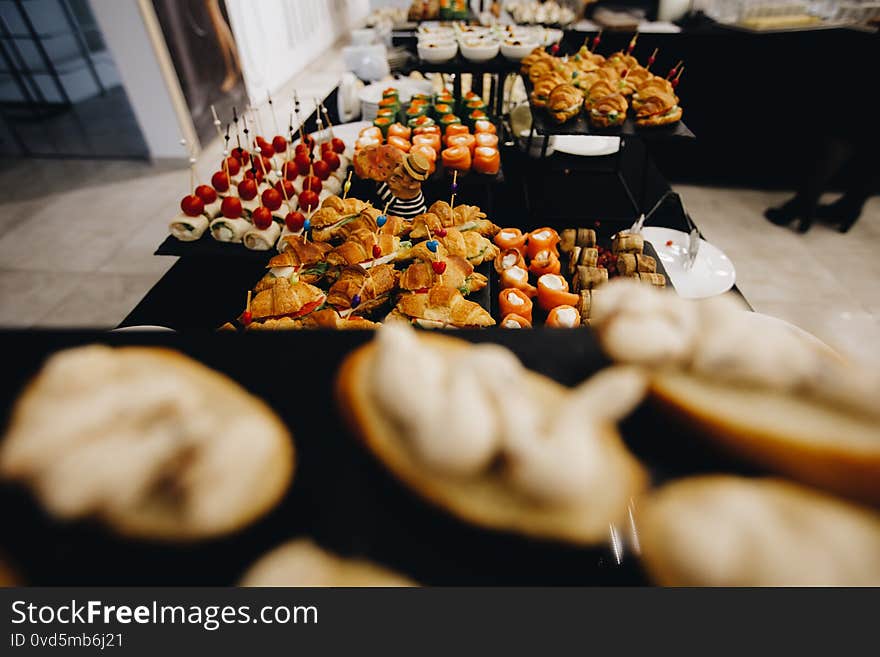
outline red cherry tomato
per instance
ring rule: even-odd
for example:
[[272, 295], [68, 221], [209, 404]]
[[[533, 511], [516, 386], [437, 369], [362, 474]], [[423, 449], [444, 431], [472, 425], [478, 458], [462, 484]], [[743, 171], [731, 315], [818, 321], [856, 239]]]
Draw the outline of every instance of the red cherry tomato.
[[236, 158], [231, 156], [226, 158], [225, 164], [221, 164], [221, 168], [226, 169], [224, 168], [228, 167], [229, 176], [236, 176], [240, 172], [241, 168], [241, 162]]
[[268, 174], [268, 173], [273, 170], [273, 167], [271, 159], [267, 157], [260, 157], [256, 163], [256, 168], [264, 174]]
[[336, 171], [340, 167], [341, 163], [340, 159], [338, 155], [335, 151], [326, 151], [323, 155], [323, 161], [326, 162], [330, 169], [330, 171]]
[[262, 158], [270, 158], [275, 155], [275, 151], [271, 143], [270, 145], [261, 147], [260, 151]]
[[242, 165], [248, 164], [250, 160], [250, 155], [247, 151], [240, 147], [235, 147], [231, 152], [231, 156], [239, 160]]
[[244, 174], [244, 179], [256, 180], [257, 182], [261, 182], [264, 178], [264, 173], [260, 170], [256, 170], [256, 172], [252, 169], [247, 169]]
[[322, 184], [321, 179], [314, 175], [306, 177], [303, 183], [302, 190], [309, 190], [313, 191], [318, 195], [322, 190]]
[[310, 211], [318, 206], [319, 202], [319, 197], [317, 192], [305, 188], [299, 195], [298, 199], [300, 207], [308, 211]]
[[224, 198], [221, 205], [221, 212], [224, 217], [232, 219], [235, 218], [240, 218], [242, 214], [242, 205], [239, 198], [233, 196], [229, 196]]
[[322, 181], [327, 180], [331, 173], [331, 170], [328, 163], [324, 160], [316, 160], [313, 165], [313, 171], [315, 175]]
[[252, 221], [256, 227], [262, 230], [268, 229], [271, 225], [273, 220], [272, 217], [271, 210], [263, 205], [254, 210], [252, 217]]
[[271, 188], [264, 191], [261, 196], [263, 205], [271, 211], [274, 211], [280, 208], [284, 200], [282, 194], [277, 189]]
[[212, 186], [219, 192], [226, 192], [229, 188], [229, 178], [225, 172], [226, 171], [217, 171], [212, 175], [211, 182]]
[[258, 190], [258, 186], [256, 180], [250, 178], [246, 178], [240, 182], [237, 187], [239, 196], [245, 200], [251, 200], [256, 197]]
[[299, 153], [295, 156], [294, 161], [297, 167], [298, 172], [302, 175], [308, 175], [311, 165], [311, 159], [307, 153]]
[[299, 174], [299, 171], [295, 162], [289, 161], [283, 164], [282, 169], [283, 174], [286, 180], [291, 181], [295, 180]]
[[183, 197], [180, 206], [182, 210], [186, 215], [194, 217], [200, 215], [204, 210], [204, 201], [198, 196], [193, 194]]
[[343, 153], [346, 147], [344, 142], [341, 138], [334, 137], [331, 141], [332, 147], [335, 152], [339, 154]]
[[267, 146], [271, 146], [271, 143], [268, 141], [262, 136], [256, 136], [255, 140], [257, 144], [261, 149]]
[[285, 223], [288, 229], [292, 232], [296, 232], [302, 229], [306, 218], [301, 212], [294, 211], [287, 214], [285, 218]]
[[199, 197], [206, 205], [215, 202], [217, 198], [217, 193], [211, 186], [205, 185], [199, 185], [195, 190], [195, 195]]
[[296, 194], [293, 184], [290, 180], [283, 180], [283, 189], [282, 186], [282, 181], [280, 180], [274, 184], [274, 188], [278, 191], [281, 196], [287, 200], [294, 198]]
[[294, 155], [298, 155], [301, 153], [309, 154], [310, 150], [307, 144], [300, 142], [295, 146], [294, 151]]
[[275, 153], [281, 154], [287, 151], [288, 143], [284, 136], [276, 135], [272, 141], [272, 145]]

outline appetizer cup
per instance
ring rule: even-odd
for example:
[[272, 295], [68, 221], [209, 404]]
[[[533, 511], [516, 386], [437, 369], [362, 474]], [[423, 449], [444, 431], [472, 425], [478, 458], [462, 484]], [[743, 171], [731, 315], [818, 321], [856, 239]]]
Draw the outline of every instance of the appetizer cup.
[[507, 59], [513, 61], [520, 61], [540, 45], [538, 41], [534, 39], [526, 39], [508, 38], [500, 44], [500, 53]]
[[424, 61], [430, 63], [441, 63], [449, 61], [454, 58], [458, 50], [458, 46], [455, 41], [435, 42], [427, 42], [419, 41], [417, 49], [420, 58]]
[[490, 60], [497, 56], [500, 50], [500, 45], [498, 41], [490, 38], [484, 39], [470, 39], [466, 38], [461, 41], [460, 47], [463, 57], [468, 60], [474, 62], [481, 62]]

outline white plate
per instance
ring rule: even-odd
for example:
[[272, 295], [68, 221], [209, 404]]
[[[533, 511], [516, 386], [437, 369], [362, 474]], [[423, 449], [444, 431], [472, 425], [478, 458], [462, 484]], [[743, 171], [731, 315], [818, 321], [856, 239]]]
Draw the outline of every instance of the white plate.
[[168, 327], [153, 325], [137, 325], [135, 326], [130, 326], [113, 329], [111, 332], [151, 332], [155, 331], [162, 332], [177, 332]]
[[763, 324], [775, 324], [783, 326], [819, 352], [832, 357], [843, 361], [843, 357], [834, 349], [822, 340], [811, 333], [783, 319], [757, 312], [748, 312], [750, 319], [754, 322], [756, 331], [760, 331]]
[[643, 238], [651, 243], [661, 260], [677, 293], [683, 298], [703, 298], [719, 295], [731, 289], [736, 280], [735, 268], [730, 259], [717, 247], [701, 239], [700, 246], [695, 262], [690, 270], [685, 270], [683, 265], [688, 251], [688, 234], [674, 229], [648, 226], [642, 229]]
[[560, 135], [555, 137], [555, 151], [580, 156], [602, 156], [618, 152], [621, 138], [612, 136], [566, 136]]

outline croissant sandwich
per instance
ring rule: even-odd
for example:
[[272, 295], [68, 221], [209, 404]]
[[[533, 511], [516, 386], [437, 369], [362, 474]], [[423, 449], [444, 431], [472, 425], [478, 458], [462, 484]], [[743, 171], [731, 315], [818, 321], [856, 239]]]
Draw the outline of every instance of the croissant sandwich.
[[397, 313], [410, 319], [415, 323], [427, 328], [441, 328], [445, 327], [470, 328], [491, 326], [496, 323], [489, 312], [476, 303], [467, 301], [457, 289], [443, 286], [434, 286], [425, 293], [407, 294], [402, 296], [396, 307]]
[[[338, 309], [352, 309], [352, 313], [363, 314], [372, 311], [387, 301], [390, 293], [396, 288], [399, 274], [392, 265], [385, 264], [367, 270], [359, 266], [350, 266], [342, 270], [339, 278], [329, 290], [327, 298], [328, 303]], [[354, 302], [356, 295], [360, 300], [359, 304]]]
[[583, 100], [583, 96], [578, 88], [570, 84], [562, 84], [553, 89], [548, 100], [548, 110], [552, 118], [558, 123], [564, 123], [580, 113]]
[[540, 78], [535, 84], [534, 88], [531, 95], [531, 101], [534, 106], [539, 107], [544, 107], [548, 106], [550, 95], [554, 88], [565, 82], [565, 79], [558, 75], [554, 74], [550, 74]]
[[303, 282], [291, 283], [286, 279], [279, 279], [271, 288], [258, 292], [254, 298], [250, 307], [252, 318], [256, 320], [286, 317], [297, 318], [306, 315], [322, 306], [327, 298], [323, 291], [312, 285]]
[[474, 267], [466, 260], [459, 256], [449, 256], [444, 259], [445, 269], [442, 274], [437, 274], [431, 263], [423, 262], [412, 263], [400, 276], [400, 289], [407, 291], [424, 291], [436, 285], [441, 285], [459, 290], [464, 296], [484, 288], [488, 282], [485, 276], [474, 271]]
[[589, 113], [591, 123], [597, 127], [604, 128], [619, 126], [625, 122], [628, 105], [626, 99], [622, 94], [612, 94], [594, 103]]
[[595, 103], [604, 98], [617, 92], [617, 88], [615, 84], [603, 79], [601, 79], [591, 86], [587, 94], [584, 104], [585, 109], [588, 111], [593, 107]]
[[641, 127], [649, 127], [667, 125], [680, 121], [683, 113], [682, 109], [677, 103], [678, 99], [675, 95], [663, 92], [655, 92], [650, 96], [644, 99], [636, 111], [636, 124]]

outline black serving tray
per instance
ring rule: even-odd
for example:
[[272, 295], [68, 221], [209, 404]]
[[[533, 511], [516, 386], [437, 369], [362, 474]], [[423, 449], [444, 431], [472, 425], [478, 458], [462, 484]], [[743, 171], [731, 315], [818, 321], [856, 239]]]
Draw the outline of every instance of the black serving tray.
[[[370, 331], [301, 331], [272, 334], [212, 334], [60, 332], [0, 332], [7, 356], [0, 388], [0, 415], [7, 420], [14, 399], [48, 356], [61, 349], [91, 343], [159, 346], [175, 349], [235, 379], [249, 391], [265, 400], [289, 426], [296, 442], [297, 464], [293, 485], [273, 512], [234, 536], [190, 545], [170, 545], [120, 539], [93, 522], [60, 523], [47, 516], [26, 490], [15, 485], [0, 484], [0, 499], [7, 529], [0, 538], [0, 551], [29, 585], [230, 585], [236, 583], [247, 566], [268, 550], [293, 537], [308, 536], [337, 553], [364, 556], [394, 568], [427, 585], [645, 585], [637, 560], [628, 554], [619, 564], [608, 547], [584, 549], [466, 525], [423, 500], [395, 481], [344, 426], [333, 393], [334, 378], [344, 356], [373, 337]], [[455, 331], [450, 334], [474, 342], [495, 342], [512, 349], [527, 366], [569, 386], [578, 383], [607, 364], [590, 329], [557, 330], [539, 328], [532, 331]], [[649, 467], [655, 482], [690, 473], [743, 469], [708, 451], [704, 444], [645, 404], [623, 423], [622, 432], [632, 451]], [[277, 372], [300, 372], [295, 384], [280, 385]]]

